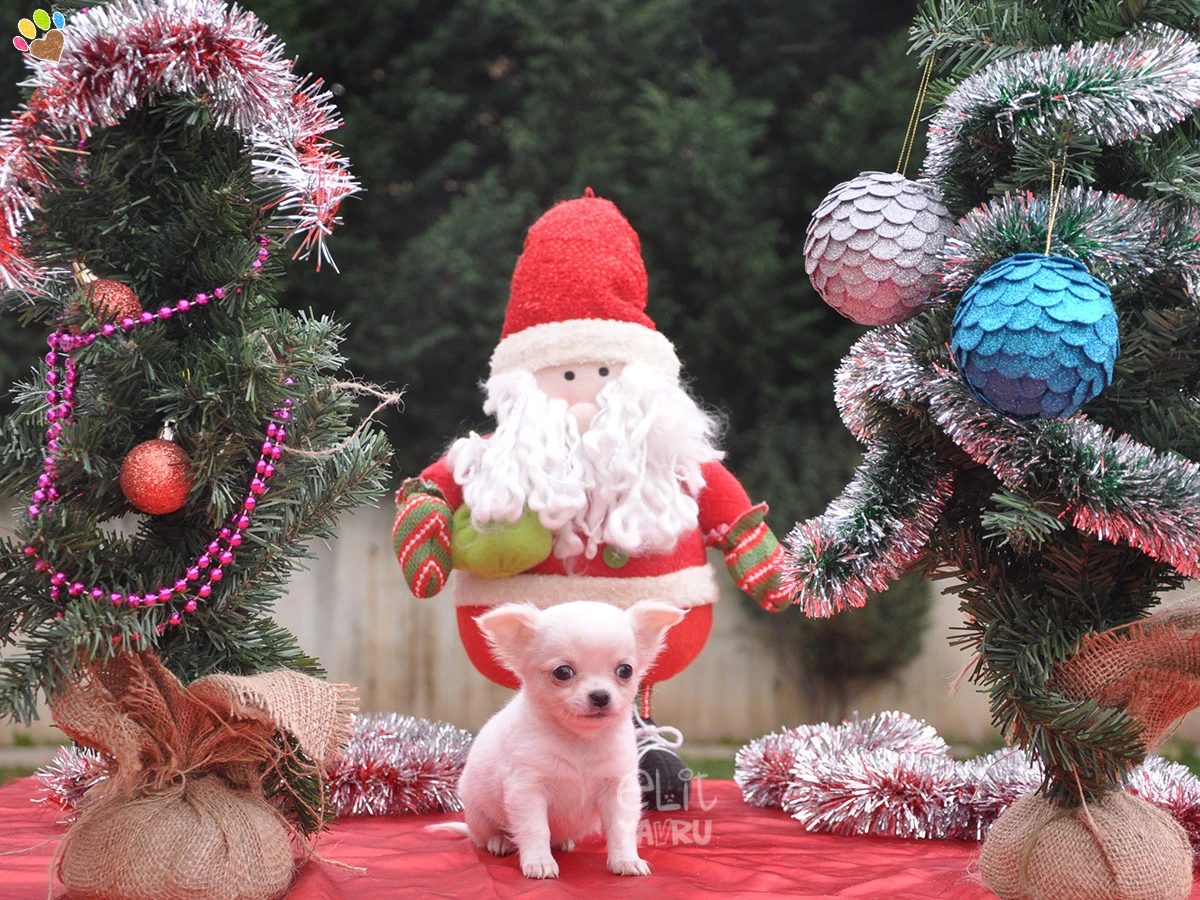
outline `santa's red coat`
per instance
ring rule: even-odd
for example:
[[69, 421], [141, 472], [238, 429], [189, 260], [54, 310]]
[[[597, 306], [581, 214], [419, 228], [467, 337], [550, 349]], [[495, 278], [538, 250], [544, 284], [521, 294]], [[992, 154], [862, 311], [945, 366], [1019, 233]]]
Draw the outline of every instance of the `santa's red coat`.
[[[492, 607], [509, 602], [531, 602], [542, 608], [574, 600], [599, 600], [625, 608], [642, 599], [658, 599], [686, 610], [685, 619], [668, 632], [666, 644], [644, 682], [650, 685], [676, 675], [693, 661], [705, 644], [712, 627], [712, 606], [719, 598], [719, 588], [706, 554], [706, 544], [751, 508], [749, 497], [737, 479], [718, 461], [701, 466], [706, 485], [698, 495], [698, 527], [682, 535], [671, 552], [631, 557], [605, 552], [603, 545], [591, 560], [579, 555], [565, 560], [553, 556], [521, 575], [490, 579], [459, 570], [455, 577], [455, 599], [462, 642], [474, 666], [490, 680], [514, 689], [519, 686], [514, 675], [496, 661], [474, 619]], [[463, 504], [462, 488], [455, 481], [444, 457], [421, 472], [421, 478], [437, 485], [455, 511]]]

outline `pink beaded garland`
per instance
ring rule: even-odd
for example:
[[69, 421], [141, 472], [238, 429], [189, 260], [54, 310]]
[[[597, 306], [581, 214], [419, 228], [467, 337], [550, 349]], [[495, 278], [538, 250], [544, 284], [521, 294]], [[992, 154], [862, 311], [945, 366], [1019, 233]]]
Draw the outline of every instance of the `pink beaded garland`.
[[[68, 583], [67, 573], [54, 571], [50, 579], [49, 596], [57, 601], [64, 586], [70, 596], [86, 596], [98, 601], [107, 596], [112, 605], [138, 608], [171, 602], [173, 597], [187, 595], [206, 569], [206, 578], [196, 587], [195, 596], [187, 597], [181, 610], [172, 611], [167, 621], [155, 627], [160, 635], [167, 625], [178, 626], [183, 620], [182, 612], [191, 613], [198, 609], [197, 597], [208, 598], [225, 573], [221, 567], [234, 563], [234, 551], [244, 542], [242, 533], [249, 527], [257, 496], [264, 494], [267, 480], [276, 472], [272, 463], [280, 458], [286, 433], [281, 423], [288, 418], [292, 400], [286, 400], [284, 407], [272, 411], [273, 420], [264, 427], [270, 439], [264, 442], [241, 510], [233, 515], [231, 526], [223, 526], [181, 578], [144, 594], [112, 592], [77, 581]], [[77, 368], [69, 353], [93, 343], [98, 337], [112, 337], [118, 326], [108, 322], [97, 331], [74, 335], [61, 328], [46, 339], [51, 350], [45, 354], [47, 394], [47, 452], [28, 511], [31, 520], [37, 520], [59, 496], [55, 486], [59, 469], [55, 457], [64, 425], [72, 424]], [[227, 294], [225, 287], [217, 287], [209, 293], [201, 292], [153, 312], [143, 312], [139, 318], [125, 317], [118, 325], [125, 332], [208, 304], [210, 299], [223, 300]], [[52, 564], [41, 557], [37, 543], [31, 542], [23, 548], [37, 572], [52, 572]], [[269, 254], [267, 237], [258, 237], [259, 249], [251, 270], [258, 271]], [[113, 644], [121, 642], [121, 635], [113, 635]], [[284, 384], [291, 386], [295, 381], [289, 377]], [[141, 634], [133, 633], [132, 640], [140, 640]], [[219, 565], [213, 566], [213, 556]]]

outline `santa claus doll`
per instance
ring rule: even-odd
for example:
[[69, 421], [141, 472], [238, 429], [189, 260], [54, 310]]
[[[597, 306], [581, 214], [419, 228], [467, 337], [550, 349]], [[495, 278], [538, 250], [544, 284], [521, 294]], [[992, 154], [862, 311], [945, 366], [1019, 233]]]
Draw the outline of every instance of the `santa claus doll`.
[[680, 362], [673, 347], [646, 314], [647, 278], [637, 234], [614, 204], [587, 191], [583, 198], [557, 204], [531, 227], [516, 265], [501, 338], [492, 356], [484, 409], [497, 423], [491, 435], [472, 434], [454, 441], [446, 455], [399, 489], [393, 540], [406, 581], [416, 597], [440, 593], [452, 568], [458, 570], [453, 591], [462, 643], [475, 668], [494, 682], [516, 689], [516, 677], [495, 659], [475, 620], [488, 609], [507, 602], [531, 602], [543, 608], [572, 600], [598, 600], [625, 608], [647, 597], [667, 602], [687, 611], [644, 681], [636, 721], [644, 792], [651, 807], [674, 808], [687, 803], [688, 772], [674, 751], [683, 740], [675, 728], [656, 726], [650, 718], [651, 687], [679, 673], [697, 657], [710, 634], [719, 588], [705, 548], [718, 547], [736, 584], [770, 611], [790, 602], [780, 586], [781, 551], [764, 519], [766, 504], [753, 505], [738, 480], [721, 464], [717, 419], [699, 407], [680, 383]]

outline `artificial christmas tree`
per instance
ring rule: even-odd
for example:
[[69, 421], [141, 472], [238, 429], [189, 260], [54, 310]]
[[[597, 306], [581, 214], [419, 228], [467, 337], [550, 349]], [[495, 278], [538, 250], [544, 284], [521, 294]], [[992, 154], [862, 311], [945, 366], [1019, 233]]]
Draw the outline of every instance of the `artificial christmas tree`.
[[389, 453], [382, 435], [353, 425], [354, 401], [332, 375], [341, 365], [338, 324], [277, 309], [272, 298], [276, 250], [297, 235], [301, 251], [329, 260], [323, 239], [337, 222], [338, 204], [358, 188], [326, 136], [339, 123], [322, 86], [295, 75], [282, 47], [252, 14], [213, 0], [118, 0], [70, 15], [61, 60], [33, 62], [29, 100], [0, 130], [0, 281], [4, 307], [50, 328], [49, 351], [34, 380], [17, 387], [18, 410], [2, 424], [0, 490], [27, 494], [15, 537], [0, 541], [0, 639], [8, 649], [0, 663], [0, 714], [27, 721], [45, 696], [62, 730], [105, 756], [110, 776], [67, 836], [58, 873], [78, 897], [271, 897], [285, 891], [293, 870], [288, 832], [315, 835], [326, 817], [322, 766], [349, 722], [346, 692], [313, 677], [320, 668], [269, 615], [312, 537], [330, 537], [338, 513], [380, 492]]
[[906, 321], [874, 329], [852, 349], [836, 379], [843, 420], [868, 449], [857, 476], [823, 516], [797, 526], [789, 541], [790, 579], [807, 613], [824, 616], [863, 602], [907, 569], [955, 579], [966, 623], [961, 642], [975, 653], [972, 677], [990, 693], [994, 723], [1045, 767], [1041, 794], [1003, 815], [983, 851], [983, 880], [1004, 897], [1179, 897], [1190, 888], [1191, 855], [1182, 828], [1119, 791], [1175, 718], [1200, 703], [1200, 631], [1191, 611], [1146, 618], [1163, 592], [1200, 573], [1200, 312], [1196, 294], [1200, 264], [1196, 111], [1200, 102], [1200, 55], [1195, 4], [928, 0], [914, 27], [915, 47], [925, 57], [938, 53], [944, 99], [930, 126], [929, 150], [921, 180], [958, 220], [941, 252], [942, 291], [925, 311]]

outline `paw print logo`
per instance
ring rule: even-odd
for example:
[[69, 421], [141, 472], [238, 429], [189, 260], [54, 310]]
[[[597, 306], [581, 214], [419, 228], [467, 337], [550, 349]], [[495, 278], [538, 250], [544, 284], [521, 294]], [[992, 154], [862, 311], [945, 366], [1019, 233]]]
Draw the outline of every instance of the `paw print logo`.
[[[32, 19], [22, 18], [18, 23], [18, 29], [22, 36], [13, 37], [13, 44], [18, 50], [29, 53], [35, 58], [50, 61], [59, 61], [64, 45], [64, 37], [61, 30], [66, 23], [62, 13], [54, 12], [52, 18], [45, 10], [39, 9], [34, 12]], [[41, 39], [35, 39], [39, 29], [46, 32]]]

